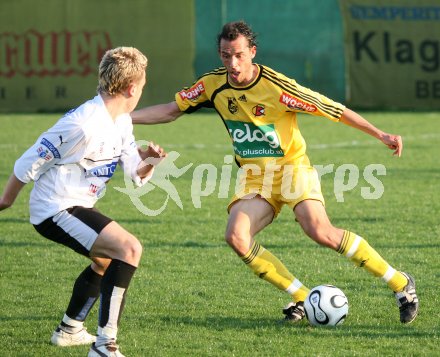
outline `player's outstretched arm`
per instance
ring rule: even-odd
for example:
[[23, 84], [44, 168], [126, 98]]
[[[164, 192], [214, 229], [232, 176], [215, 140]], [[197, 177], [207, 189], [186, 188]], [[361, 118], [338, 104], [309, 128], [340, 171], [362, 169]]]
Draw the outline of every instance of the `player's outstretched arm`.
[[173, 102], [146, 107], [132, 112], [131, 114], [133, 124], [152, 124], [165, 123], [173, 121], [183, 114], [180, 110], [178, 106], [174, 100]]
[[12, 175], [11, 175], [5, 188], [3, 194], [0, 198], [0, 211], [10, 207], [14, 202], [18, 195], [20, 191], [25, 185], [22, 181], [18, 180], [14, 174]]
[[372, 124], [360, 115], [352, 110], [346, 108], [342, 114], [340, 121], [345, 124], [360, 130], [380, 140], [381, 141], [392, 150], [394, 150], [393, 155], [400, 157], [403, 149], [403, 144], [401, 136], [393, 134], [386, 133], [377, 128]]

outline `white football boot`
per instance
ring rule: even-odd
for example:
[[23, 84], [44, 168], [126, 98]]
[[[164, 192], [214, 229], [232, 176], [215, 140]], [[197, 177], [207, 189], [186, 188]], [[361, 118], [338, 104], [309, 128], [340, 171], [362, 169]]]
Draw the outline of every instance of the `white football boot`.
[[86, 328], [82, 328], [79, 332], [71, 334], [66, 332], [62, 330], [58, 327], [53, 333], [51, 339], [51, 343], [54, 345], [64, 347], [68, 346], [89, 345], [96, 341], [96, 336], [92, 335], [87, 332]]

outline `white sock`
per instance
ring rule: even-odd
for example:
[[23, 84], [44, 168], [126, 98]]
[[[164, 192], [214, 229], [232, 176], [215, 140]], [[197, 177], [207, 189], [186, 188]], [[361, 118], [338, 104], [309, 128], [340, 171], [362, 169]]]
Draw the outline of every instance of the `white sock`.
[[73, 334], [78, 332], [83, 329], [84, 322], [72, 319], [68, 316], [65, 313], [62, 320], [62, 324], [60, 326], [62, 330], [68, 333]]

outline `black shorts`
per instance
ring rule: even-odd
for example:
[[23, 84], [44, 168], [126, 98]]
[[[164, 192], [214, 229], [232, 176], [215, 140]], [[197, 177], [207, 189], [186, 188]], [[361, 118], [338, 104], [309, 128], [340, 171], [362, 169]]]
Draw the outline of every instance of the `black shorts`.
[[89, 253], [99, 233], [113, 220], [101, 214], [96, 208], [86, 208], [79, 206], [75, 206], [60, 212], [54, 216], [47, 219], [34, 227], [41, 235], [50, 240], [70, 248], [76, 252], [89, 258]]

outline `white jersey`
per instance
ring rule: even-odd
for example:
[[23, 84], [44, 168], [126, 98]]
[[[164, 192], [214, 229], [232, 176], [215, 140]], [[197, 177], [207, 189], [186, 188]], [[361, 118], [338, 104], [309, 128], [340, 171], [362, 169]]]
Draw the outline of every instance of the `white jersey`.
[[137, 169], [141, 159], [139, 155], [133, 134], [133, 127], [131, 117], [127, 114], [120, 115], [115, 121], [111, 118], [101, 97], [99, 95], [83, 104], [78, 108], [67, 113], [51, 128], [40, 136], [34, 145], [25, 152], [15, 163], [14, 174], [20, 181], [27, 183], [34, 180], [34, 187], [30, 196], [30, 220], [32, 224], [37, 224], [65, 209], [74, 206], [93, 207], [105, 191], [106, 183], [114, 174], [117, 164], [120, 163], [126, 175], [130, 176], [137, 186], [143, 185], [151, 176], [141, 179], [137, 174]]

